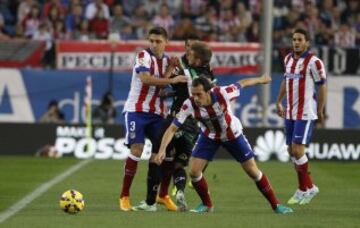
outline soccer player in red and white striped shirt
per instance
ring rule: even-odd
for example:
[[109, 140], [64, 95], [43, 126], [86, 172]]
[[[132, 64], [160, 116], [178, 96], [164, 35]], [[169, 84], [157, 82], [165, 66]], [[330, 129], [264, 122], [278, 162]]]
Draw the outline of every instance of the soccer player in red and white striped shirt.
[[[183, 76], [179, 76], [172, 78], [165, 77], [167, 71], [172, 71], [176, 66], [169, 63], [169, 58], [164, 53], [168, 38], [166, 30], [160, 26], [150, 29], [148, 39], [150, 46], [149, 48], [138, 53], [135, 62], [129, 94], [124, 108], [126, 129], [126, 141], [131, 151], [126, 161], [125, 165], [123, 183], [119, 201], [120, 209], [126, 211], [133, 209], [130, 203], [129, 197], [131, 184], [137, 169], [137, 164], [143, 152], [145, 137], [149, 138], [153, 145], [153, 152], [157, 153], [157, 147], [160, 136], [160, 130], [164, 120], [165, 110], [165, 103], [160, 99], [159, 94], [162, 86], [180, 82], [187, 82], [187, 77]], [[160, 180], [160, 168], [153, 160], [154, 155], [152, 154], [150, 159], [147, 182], [148, 186], [147, 197], [145, 203], [141, 205], [149, 210], [156, 210], [155, 201], [158, 187]], [[141, 207], [135, 207], [135, 210], [143, 208]]]
[[[308, 204], [314, 196], [319, 192], [319, 188], [313, 183], [308, 171], [308, 159], [305, 153], [305, 147], [310, 141], [315, 119], [322, 121], [324, 117], [324, 110], [327, 92], [326, 91], [326, 75], [323, 62], [309, 51], [309, 35], [304, 29], [297, 29], [293, 32], [292, 41], [293, 51], [286, 56], [284, 60], [285, 70], [284, 79], [282, 82], [277, 100], [277, 111], [279, 116], [285, 118], [285, 124], [286, 142], [288, 146], [288, 151], [294, 164], [298, 179], [298, 188], [288, 202], [290, 204]], [[286, 111], [282, 105], [282, 100], [286, 95]]]
[[191, 90], [192, 96], [184, 102], [180, 111], [163, 136], [159, 152], [156, 156], [155, 161], [161, 163], [165, 157], [166, 152], [166, 148], [177, 130], [185, 121], [190, 115], [199, 122], [201, 127], [201, 133], [192, 152], [190, 160], [190, 175], [192, 179], [192, 184], [203, 202], [197, 207], [190, 212], [209, 212], [213, 211], [213, 205], [209, 193], [207, 183], [203, 175], [202, 171], [206, 164], [212, 160], [218, 148], [222, 146], [240, 163], [245, 171], [255, 182], [259, 190], [266, 198], [275, 212], [282, 214], [291, 213], [292, 209], [280, 204], [266, 176], [257, 167], [252, 149], [242, 131], [242, 126], [240, 121], [233, 113], [231, 109], [231, 101], [240, 95], [242, 88], [259, 84], [265, 84], [270, 82], [270, 77], [265, 75], [261, 77], [242, 80], [229, 86], [211, 88], [211, 82], [205, 77], [200, 77], [193, 79]]

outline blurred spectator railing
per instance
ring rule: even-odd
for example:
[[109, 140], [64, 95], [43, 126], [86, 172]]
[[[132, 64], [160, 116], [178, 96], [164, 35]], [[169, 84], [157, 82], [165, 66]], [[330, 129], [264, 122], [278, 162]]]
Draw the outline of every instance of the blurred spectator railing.
[[6, 41], [0, 41], [0, 67], [27, 67], [29, 66], [34, 67], [38, 67], [42, 66], [42, 57], [44, 53], [45, 43], [37, 41], [15, 40], [10, 40]]

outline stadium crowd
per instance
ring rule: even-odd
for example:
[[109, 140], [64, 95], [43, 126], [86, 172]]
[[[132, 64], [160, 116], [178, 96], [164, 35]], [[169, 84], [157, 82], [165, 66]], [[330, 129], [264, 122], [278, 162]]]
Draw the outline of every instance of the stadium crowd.
[[[13, 39], [31, 39], [48, 41], [47, 47], [51, 49], [51, 41], [69, 39], [77, 40], [106, 39], [126, 40], [133, 39], [144, 39], [150, 27], [157, 25], [167, 28], [172, 40], [183, 40], [188, 33], [197, 33], [204, 41], [241, 42], [260, 42], [260, 30], [259, 26], [262, 9], [262, 0], [108, 0], [0, 0], [0, 40]], [[342, 47], [353, 47], [360, 44], [360, 0], [274, 0], [274, 28], [273, 33], [275, 45], [288, 45], [291, 32], [294, 27], [303, 27], [309, 32], [314, 44], [321, 45], [334, 45]]]

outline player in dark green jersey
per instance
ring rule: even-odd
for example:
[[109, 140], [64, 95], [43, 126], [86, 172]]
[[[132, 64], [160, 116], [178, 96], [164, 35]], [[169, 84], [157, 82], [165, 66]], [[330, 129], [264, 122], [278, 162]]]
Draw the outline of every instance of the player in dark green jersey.
[[[179, 212], [187, 209], [184, 193], [187, 177], [184, 167], [188, 165], [190, 156], [200, 131], [197, 122], [192, 118], [188, 118], [183, 125], [176, 133], [174, 138], [168, 148], [168, 153], [167, 157], [163, 163], [162, 180], [157, 201], [166, 205], [166, 202], [168, 197], [168, 189], [172, 176], [177, 190], [176, 193], [176, 200]], [[209, 46], [203, 42], [200, 42], [198, 38], [191, 36], [186, 39], [185, 44], [186, 53], [179, 59], [177, 59], [177, 66], [170, 76], [184, 75], [190, 78], [187, 83], [182, 83], [172, 86], [172, 90], [173, 102], [170, 110], [170, 114], [167, 119], [167, 123], [164, 127], [164, 130], [170, 125], [173, 119], [180, 110], [183, 103], [190, 95], [191, 82], [195, 78], [201, 75], [209, 78], [215, 84], [215, 79], [209, 64], [212, 56], [212, 52]]]

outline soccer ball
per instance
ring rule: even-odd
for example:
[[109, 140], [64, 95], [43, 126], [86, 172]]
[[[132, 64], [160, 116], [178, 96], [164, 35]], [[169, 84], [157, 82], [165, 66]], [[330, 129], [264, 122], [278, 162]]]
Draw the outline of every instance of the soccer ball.
[[66, 213], [75, 214], [83, 210], [85, 205], [84, 203], [83, 195], [79, 192], [75, 190], [71, 189], [72, 190], [68, 190], [63, 193], [59, 201], [60, 208]]

